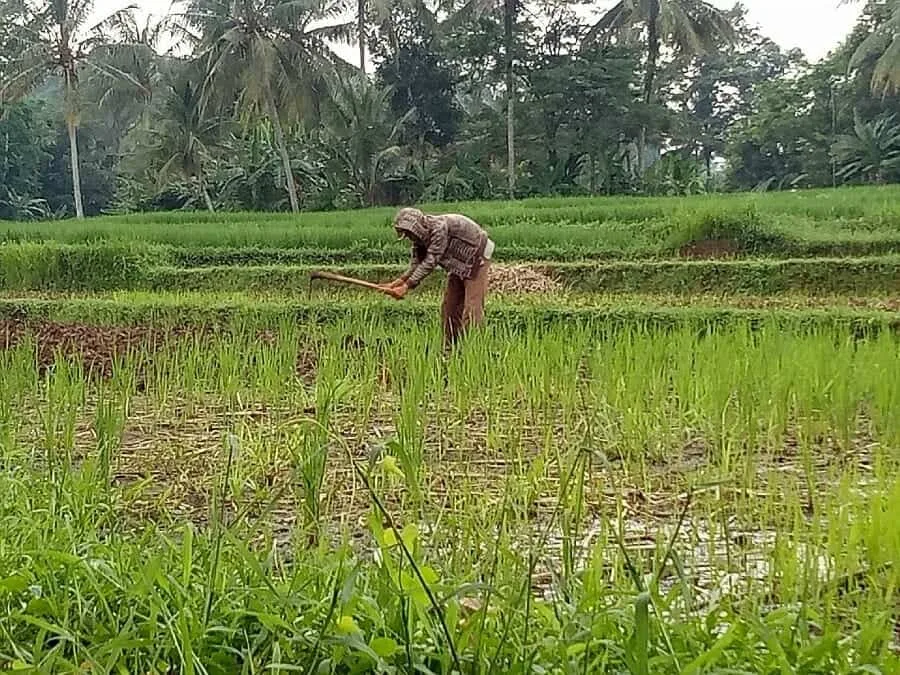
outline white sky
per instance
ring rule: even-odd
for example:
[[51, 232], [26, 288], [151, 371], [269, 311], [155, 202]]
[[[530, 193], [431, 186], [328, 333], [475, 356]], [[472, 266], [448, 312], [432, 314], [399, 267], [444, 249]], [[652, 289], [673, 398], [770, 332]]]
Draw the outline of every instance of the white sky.
[[[761, 26], [763, 33], [786, 48], [800, 47], [811, 61], [821, 59], [851, 31], [863, 2], [847, 5], [842, 4], [840, 0], [743, 0], [751, 21]], [[96, 0], [95, 13], [98, 20], [125, 6], [135, 4], [145, 12], [156, 14], [165, 13], [169, 6], [169, 0]], [[343, 57], [353, 63], [358, 59], [357, 50], [354, 46], [340, 45], [335, 50]], [[716, 7], [729, 8], [735, 4], [735, 0], [710, 0]], [[599, 0], [596, 4], [598, 12], [614, 4], [612, 0]]]
[[[842, 4], [840, 0], [744, 0], [743, 4], [748, 10], [750, 21], [759, 25], [763, 33], [785, 48], [800, 47], [811, 61], [819, 60], [840, 43], [851, 31], [864, 3]], [[722, 8], [734, 7], [734, 0], [710, 0], [712, 4]]]

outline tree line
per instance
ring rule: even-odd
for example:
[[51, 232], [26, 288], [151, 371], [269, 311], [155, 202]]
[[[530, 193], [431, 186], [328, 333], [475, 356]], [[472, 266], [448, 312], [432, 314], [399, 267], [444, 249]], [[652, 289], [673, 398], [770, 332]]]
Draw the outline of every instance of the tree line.
[[[16, 219], [184, 208], [262, 210], [328, 209], [428, 201], [581, 194], [688, 194], [719, 190], [759, 190], [900, 181], [900, 0], [869, 1], [844, 41], [822, 60], [811, 65], [798, 50], [784, 50], [749, 23], [743, 5], [722, 11], [702, 0], [622, 0], [596, 18], [582, 2], [553, 0], [190, 0], [174, 5], [168, 15], [143, 20], [130, 7], [95, 22], [93, 0], [0, 0], [0, 218]], [[332, 51], [339, 42], [358, 46], [359, 62], [347, 63]]]

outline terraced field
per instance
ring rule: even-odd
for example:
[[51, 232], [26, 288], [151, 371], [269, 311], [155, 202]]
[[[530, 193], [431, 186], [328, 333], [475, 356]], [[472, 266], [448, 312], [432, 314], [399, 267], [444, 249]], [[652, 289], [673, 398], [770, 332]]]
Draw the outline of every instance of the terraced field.
[[498, 245], [486, 326], [447, 358], [441, 352], [437, 311], [442, 274], [401, 302], [309, 279], [312, 269], [330, 269], [374, 280], [391, 279], [409, 254], [389, 229], [390, 210], [288, 216], [160, 214], [60, 223], [0, 224], [0, 667], [51, 672], [429, 672], [900, 673], [900, 189], [883, 188], [683, 199], [546, 200], [433, 207], [468, 213], [487, 226]]

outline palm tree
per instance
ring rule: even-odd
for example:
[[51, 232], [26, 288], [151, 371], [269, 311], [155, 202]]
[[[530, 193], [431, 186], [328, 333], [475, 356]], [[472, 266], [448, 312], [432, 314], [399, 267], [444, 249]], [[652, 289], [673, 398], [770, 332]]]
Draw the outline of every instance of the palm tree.
[[396, 54], [399, 48], [395, 12], [397, 11], [415, 14], [417, 18], [433, 28], [437, 22], [433, 11], [425, 4], [424, 0], [357, 0], [357, 9], [356, 14], [359, 55], [360, 71], [365, 72], [366, 27], [367, 21], [371, 19], [377, 27], [390, 46], [392, 51]]
[[120, 81], [107, 78], [97, 78], [96, 84], [100, 87], [100, 105], [108, 104], [115, 110], [133, 110], [135, 104], [140, 106], [140, 118], [146, 130], [149, 125], [151, 104], [154, 93], [161, 87], [166, 76], [165, 63], [182, 42], [179, 28], [171, 14], [167, 13], [157, 19], [149, 15], [141, 21], [134, 8], [128, 8], [110, 17], [97, 27], [105, 39], [105, 44], [97, 51], [103, 55], [104, 61], [129, 74], [142, 85], [142, 97], [135, 102], [133, 90], [120, 87]]
[[189, 182], [194, 184], [207, 209], [212, 212], [215, 208], [207, 187], [205, 165], [208, 160], [211, 148], [217, 141], [221, 123], [220, 119], [206, 116], [202, 103], [202, 76], [193, 77], [188, 73], [171, 85], [162, 107], [162, 113], [152, 132], [151, 152], [162, 165], [158, 173], [158, 182], [161, 186], [166, 179], [174, 173], [182, 176]]
[[514, 53], [515, 45], [515, 29], [522, 0], [467, 0], [463, 6], [456, 10], [444, 24], [444, 30], [456, 28], [460, 23], [474, 19], [497, 10], [498, 4], [502, 8], [504, 31], [503, 60], [504, 65], [507, 150], [507, 187], [509, 199], [514, 198], [516, 177], [515, 150], [515, 107], [516, 91]]
[[359, 54], [359, 64], [360, 72], [365, 73], [366, 37], [366, 19], [367, 5], [366, 0], [357, 0], [357, 34]]
[[24, 36], [29, 31], [29, 25], [34, 19], [32, 9], [22, 0], [0, 0], [0, 16], [4, 17], [0, 25], [0, 83], [6, 80], [4, 75], [9, 69], [13, 61], [14, 55], [21, 51]]
[[79, 97], [79, 84], [84, 70], [131, 83], [139, 91], [144, 89], [134, 78], [112, 65], [104, 62], [91, 53], [103, 43], [98, 24], [90, 28], [85, 27], [93, 9], [94, 0], [52, 0], [38, 9], [19, 27], [18, 36], [23, 50], [8, 67], [9, 71], [0, 85], [0, 102], [4, 99], [16, 100], [25, 96], [50, 77], [57, 76], [62, 80], [64, 96], [64, 115], [69, 141], [76, 218], [84, 218], [77, 139], [81, 108]]
[[[633, 40], [635, 28], [646, 34], [647, 59], [643, 85], [643, 102], [648, 105], [655, 101], [657, 87], [658, 61], [662, 45], [668, 45], [683, 54], [698, 55], [715, 50], [722, 41], [730, 42], [733, 38], [733, 28], [726, 12], [718, 9], [704, 0], [621, 0], [607, 11], [591, 29], [586, 38], [586, 43], [607, 42], [614, 37]], [[641, 170], [646, 136], [646, 127], [641, 133], [638, 161]]]
[[267, 117], [272, 125], [282, 164], [284, 179], [292, 211], [299, 212], [297, 189], [284, 131], [284, 122], [301, 117], [315, 108], [324, 91], [323, 73], [337, 65], [337, 58], [328, 47], [327, 40], [347, 40], [352, 30], [352, 23], [340, 23], [312, 29], [311, 23], [336, 19], [342, 15], [343, 5], [333, 0], [193, 0], [184, 17], [190, 25], [200, 31], [201, 58], [205, 65], [207, 74], [204, 89], [206, 102], [216, 99], [226, 107], [248, 115], [260, 113]]
[[357, 0], [356, 18], [357, 24], [357, 36], [359, 55], [359, 66], [360, 72], [365, 73], [366, 40], [367, 22], [370, 13], [374, 15], [376, 23], [381, 24], [385, 22], [390, 23], [390, 16], [392, 8], [395, 4], [399, 4], [400, 0]]
[[[873, 9], [879, 9], [885, 17], [863, 41], [858, 47], [851, 58], [850, 68], [855, 69], [871, 58], [877, 58], [872, 76], [871, 85], [873, 93], [886, 95], [900, 90], [900, 0], [888, 0], [882, 8], [872, 3]], [[849, 2], [858, 2], [858, 0], [845, 0]]]
[[353, 77], [337, 77], [332, 89], [333, 95], [325, 115], [325, 129], [330, 149], [348, 175], [354, 190], [367, 205], [374, 205], [377, 198], [377, 187], [393, 172], [399, 174], [399, 161], [404, 151], [399, 144], [404, 127], [414, 114], [412, 110], [397, 119], [392, 111], [391, 98], [393, 92], [390, 87], [380, 87], [357, 75]]
[[515, 38], [514, 34], [519, 0], [504, 0], [504, 39], [505, 75], [507, 106], [507, 162], [509, 199], [513, 199], [515, 195], [515, 183], [516, 175], [515, 167], [514, 106], [516, 93], [515, 88], [515, 80], [513, 51]]
[[888, 172], [900, 168], [900, 126], [894, 116], [882, 116], [871, 122], [864, 122], [855, 114], [854, 133], [839, 136], [832, 149], [835, 158], [841, 167], [836, 174], [845, 179], [859, 178], [881, 184], [887, 181]]

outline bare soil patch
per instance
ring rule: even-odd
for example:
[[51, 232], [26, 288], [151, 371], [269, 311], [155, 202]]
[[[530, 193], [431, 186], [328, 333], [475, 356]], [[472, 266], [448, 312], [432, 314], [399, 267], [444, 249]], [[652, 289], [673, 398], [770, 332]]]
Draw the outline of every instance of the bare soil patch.
[[703, 259], [727, 258], [736, 257], [739, 253], [739, 244], [733, 240], [727, 239], [708, 239], [689, 243], [682, 246], [679, 250], [679, 255], [684, 258]]
[[165, 329], [142, 326], [102, 326], [41, 321], [0, 320], [0, 350], [7, 350], [30, 342], [35, 350], [36, 362], [40, 370], [44, 370], [52, 365], [59, 356], [81, 362], [86, 371], [103, 376], [111, 375], [113, 366], [117, 360], [138, 350], [157, 350], [176, 339], [181, 339], [198, 331], [184, 326]]
[[[147, 325], [125, 326], [95, 325], [46, 321], [8, 320], [0, 320], [0, 351], [10, 350], [24, 344], [32, 344], [35, 354], [35, 362], [40, 372], [44, 372], [54, 364], [59, 357], [83, 366], [85, 373], [101, 377], [111, 377], [116, 361], [141, 353], [145, 358], [155, 353], [172, 347], [176, 343], [212, 333], [211, 329], [200, 326], [184, 326], [156, 327]], [[309, 349], [302, 349], [298, 351], [297, 368], [298, 374], [308, 374], [316, 369], [315, 353]], [[260, 343], [273, 344], [276, 339], [275, 332], [263, 329], [256, 334]]]

